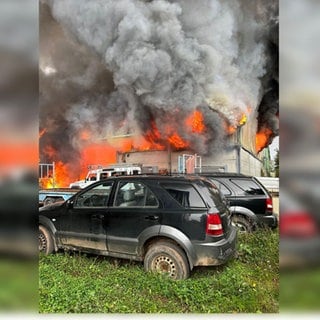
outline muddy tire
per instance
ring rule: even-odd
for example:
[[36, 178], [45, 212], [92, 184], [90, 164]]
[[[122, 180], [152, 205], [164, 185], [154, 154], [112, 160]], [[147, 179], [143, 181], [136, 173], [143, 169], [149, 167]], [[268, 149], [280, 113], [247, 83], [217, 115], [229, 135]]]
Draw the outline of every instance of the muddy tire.
[[239, 232], [248, 233], [249, 233], [253, 232], [254, 228], [254, 225], [247, 219], [243, 217], [238, 215], [234, 215], [231, 219], [232, 225], [236, 226], [238, 228]]
[[189, 277], [190, 273], [190, 268], [185, 254], [182, 249], [173, 243], [166, 241], [158, 241], [150, 246], [147, 251], [145, 256], [144, 263], [144, 267], [146, 271], [157, 272], [167, 275], [171, 278], [175, 280], [185, 279]]
[[53, 245], [53, 241], [52, 237], [50, 233], [45, 227], [41, 226], [39, 226], [39, 252], [42, 253], [47, 254], [45, 255], [52, 253], [53, 251], [54, 246]]

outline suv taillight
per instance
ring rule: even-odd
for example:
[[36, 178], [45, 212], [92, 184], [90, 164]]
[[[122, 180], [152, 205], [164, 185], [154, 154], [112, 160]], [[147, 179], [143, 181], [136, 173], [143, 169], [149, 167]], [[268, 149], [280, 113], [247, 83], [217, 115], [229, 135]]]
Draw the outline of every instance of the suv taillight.
[[280, 236], [295, 237], [312, 237], [317, 234], [317, 230], [316, 223], [312, 217], [308, 212], [300, 211], [302, 212], [287, 212], [280, 215]]
[[219, 214], [217, 213], [211, 213], [207, 214], [206, 235], [215, 236], [223, 235], [223, 231], [221, 219]]
[[271, 211], [272, 213], [273, 209], [273, 201], [271, 197], [267, 197], [269, 198], [266, 198], [266, 211]]

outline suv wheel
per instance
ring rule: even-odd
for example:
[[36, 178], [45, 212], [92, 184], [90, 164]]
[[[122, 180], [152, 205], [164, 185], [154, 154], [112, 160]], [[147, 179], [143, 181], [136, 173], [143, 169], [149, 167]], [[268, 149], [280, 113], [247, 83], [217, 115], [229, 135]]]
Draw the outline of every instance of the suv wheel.
[[158, 241], [149, 247], [146, 253], [144, 261], [144, 267], [146, 271], [158, 272], [167, 275], [171, 278], [176, 280], [185, 279], [189, 277], [190, 271], [189, 265], [186, 256], [182, 250], [176, 245], [168, 241]]
[[231, 218], [232, 225], [238, 228], [239, 232], [242, 232], [251, 233], [253, 230], [254, 229], [252, 224], [251, 224], [249, 220], [241, 216], [235, 215]]
[[41, 226], [39, 226], [39, 252], [46, 254], [49, 254], [53, 252], [53, 240], [49, 232], [45, 227]]

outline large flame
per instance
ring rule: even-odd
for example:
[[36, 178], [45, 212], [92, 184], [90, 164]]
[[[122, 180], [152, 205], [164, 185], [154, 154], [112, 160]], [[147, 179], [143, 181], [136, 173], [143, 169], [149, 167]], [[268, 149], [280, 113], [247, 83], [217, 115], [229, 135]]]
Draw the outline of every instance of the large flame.
[[205, 130], [205, 126], [203, 116], [201, 112], [197, 110], [196, 110], [188, 117], [187, 117], [185, 122], [188, 127], [191, 128], [192, 132], [197, 133], [203, 133]]
[[[116, 148], [122, 152], [136, 151], [157, 150], [164, 150], [170, 147], [174, 150], [182, 150], [186, 149], [190, 147], [190, 143], [179, 134], [177, 128], [173, 127], [169, 122], [165, 125], [161, 133], [158, 128], [155, 121], [150, 121], [150, 127], [142, 136], [126, 137], [122, 138], [121, 146], [116, 146]], [[200, 111], [196, 110], [186, 117], [182, 122], [185, 126], [182, 126], [183, 130], [190, 135], [199, 135], [204, 133], [206, 129], [204, 122], [203, 114]]]
[[169, 136], [168, 140], [171, 146], [173, 146], [175, 149], [180, 150], [187, 149], [189, 147], [189, 143], [183, 139], [175, 132], [170, 136]]
[[[46, 146], [42, 151], [48, 158], [55, 162], [55, 172], [53, 178], [53, 173], [49, 174], [48, 178], [42, 180], [42, 187], [48, 188], [67, 187], [72, 181], [84, 179], [88, 171], [89, 165], [108, 165], [116, 162], [117, 156], [117, 152], [123, 153], [133, 151], [160, 150], [165, 150], [169, 148], [172, 150], [185, 150], [192, 147], [191, 141], [184, 137], [194, 138], [194, 136], [200, 136], [204, 137], [204, 134], [207, 130], [204, 120], [203, 112], [196, 110], [184, 117], [179, 112], [177, 116], [182, 117], [181, 126], [175, 127], [169, 122], [163, 126], [161, 132], [158, 128], [155, 121], [151, 121], [149, 129], [142, 135], [131, 135], [115, 136], [111, 138], [107, 142], [93, 143], [93, 136], [89, 130], [81, 130], [78, 134], [78, 139], [81, 143], [82, 147], [76, 172], [72, 163], [63, 163], [61, 159], [57, 159], [57, 151], [50, 145]], [[225, 134], [230, 135], [234, 133], [238, 127], [244, 125], [247, 120], [247, 113], [239, 113], [235, 124], [232, 124], [225, 118]], [[266, 143], [262, 141], [264, 135], [260, 132], [257, 136], [257, 151]], [[43, 129], [40, 134], [40, 138], [46, 133], [46, 129]]]
[[256, 152], [258, 153], [264, 149], [266, 147], [267, 147], [273, 134], [272, 130], [266, 127], [263, 127], [256, 135]]
[[[40, 188], [59, 188], [68, 187], [70, 183], [76, 180], [81, 180], [85, 178], [87, 174], [89, 166], [95, 164], [106, 165], [116, 162], [116, 148], [104, 142], [96, 143], [90, 143], [91, 133], [87, 130], [79, 131], [79, 140], [81, 140], [83, 146], [79, 158], [79, 163], [75, 164], [61, 161], [58, 157], [58, 151], [53, 146], [49, 145], [45, 146], [42, 151], [43, 154], [50, 164], [54, 162], [54, 170], [49, 171], [46, 177], [41, 178], [39, 181]], [[42, 129], [40, 137], [41, 137], [46, 133], [46, 129]]]
[[54, 163], [54, 170], [53, 168], [48, 172], [46, 177], [42, 178], [39, 182], [40, 188], [48, 189], [53, 188], [58, 188], [67, 187], [70, 182], [69, 174], [68, 165], [60, 161]]

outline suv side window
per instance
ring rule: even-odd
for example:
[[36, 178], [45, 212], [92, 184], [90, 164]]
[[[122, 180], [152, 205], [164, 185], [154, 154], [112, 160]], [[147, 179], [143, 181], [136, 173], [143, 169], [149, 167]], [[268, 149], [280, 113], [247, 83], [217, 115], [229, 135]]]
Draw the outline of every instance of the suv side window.
[[74, 202], [74, 208], [80, 208], [85, 207], [83, 208], [94, 207], [106, 207], [107, 205], [113, 182], [106, 182], [98, 185], [77, 196]]
[[159, 203], [155, 195], [147, 186], [140, 182], [120, 182], [117, 193], [115, 197], [114, 206], [117, 207], [158, 207]]
[[242, 195], [263, 195], [265, 194], [262, 188], [254, 181], [250, 179], [230, 179], [230, 181], [236, 185], [242, 192]]
[[168, 183], [161, 184], [161, 185], [170, 195], [173, 198], [182, 206], [186, 208], [205, 208], [206, 206], [201, 197], [195, 188], [190, 184]]
[[222, 194], [225, 195], [231, 195], [231, 192], [224, 184], [217, 180], [212, 178], [210, 178], [217, 187]]
[[108, 178], [108, 173], [101, 173], [100, 175], [100, 179], [103, 180]]

